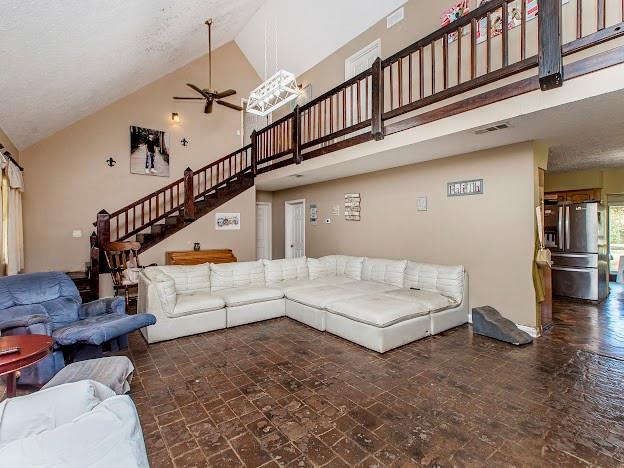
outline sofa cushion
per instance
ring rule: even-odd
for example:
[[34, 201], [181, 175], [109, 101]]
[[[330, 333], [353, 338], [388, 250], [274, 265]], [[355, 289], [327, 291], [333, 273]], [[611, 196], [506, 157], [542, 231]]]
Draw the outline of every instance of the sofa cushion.
[[146, 275], [151, 279], [157, 280], [163, 276], [158, 273], [163, 273], [174, 280], [175, 286], [177, 293], [188, 293], [196, 291], [210, 291], [211, 283], [211, 277], [210, 264], [206, 264], [197, 265], [171, 265], [154, 267], [146, 269]]
[[309, 280], [315, 280], [324, 278], [335, 277], [336, 275], [336, 261], [335, 256], [329, 256], [317, 259], [309, 258], [307, 259], [309, 274]]
[[330, 255], [319, 258], [308, 263], [310, 271], [310, 279], [317, 279], [325, 277], [344, 276], [354, 280], [360, 280], [362, 265], [364, 257], [356, 257], [341, 255]]
[[404, 273], [406, 268], [407, 262], [406, 260], [399, 260], [401, 261], [373, 258], [366, 258], [363, 263], [362, 272], [362, 280], [383, 283], [399, 287], [403, 287], [404, 279]]
[[407, 301], [418, 302], [426, 305], [430, 312], [434, 313], [448, 308], [457, 306], [459, 304], [455, 300], [449, 297], [433, 291], [407, 289], [404, 288], [385, 292], [383, 294], [388, 296]]
[[420, 263], [409, 261], [406, 269], [404, 286], [407, 288], [413, 288], [423, 290], [434, 291], [447, 296], [459, 303], [461, 303], [463, 293], [464, 275], [464, 267], [460, 265], [458, 266], [446, 266]]
[[357, 280], [362, 280], [362, 268], [364, 257], [356, 257], [340, 255], [336, 255], [336, 275], [341, 276], [345, 276], [352, 279]]
[[349, 299], [332, 302], [327, 307], [328, 312], [348, 318], [352, 320], [380, 328], [387, 327], [394, 324], [417, 317], [428, 315], [429, 309], [427, 304], [414, 301], [408, 301], [404, 300], [384, 294], [374, 294]]
[[396, 288], [395, 286], [383, 283], [372, 281], [355, 281], [351, 280], [351, 281], [341, 284], [340, 286], [348, 289], [360, 292], [364, 294], [369, 294], [378, 293], [395, 290]]
[[342, 286], [328, 285], [322, 285], [313, 287], [290, 290], [286, 291], [286, 298], [302, 304], [319, 309], [324, 309], [329, 303], [360, 296], [366, 293], [353, 289], [348, 289]]
[[222, 298], [228, 307], [233, 307], [246, 305], [256, 303], [282, 299], [284, 296], [282, 289], [272, 288], [255, 288], [239, 288], [219, 290], [212, 293], [215, 296]]
[[208, 292], [197, 292], [195, 293], [181, 294], [177, 296], [177, 300], [173, 311], [167, 314], [169, 317], [173, 318], [207, 312], [223, 309], [225, 306], [225, 301], [220, 297], [213, 295]]
[[299, 280], [308, 279], [308, 266], [306, 257], [300, 257], [300, 258], [273, 260], [263, 260], [266, 284], [269, 286], [275, 285], [287, 280]]
[[319, 286], [330, 285], [339, 285], [356, 282], [355, 281], [345, 277], [333, 277], [327, 278], [320, 278], [312, 280], [295, 280], [285, 281], [275, 286], [283, 290], [285, 294], [289, 291], [297, 289], [307, 288]]
[[245, 287], [264, 287], [265, 283], [264, 266], [261, 260], [260, 261], [218, 264], [211, 264], [212, 279], [212, 291]]

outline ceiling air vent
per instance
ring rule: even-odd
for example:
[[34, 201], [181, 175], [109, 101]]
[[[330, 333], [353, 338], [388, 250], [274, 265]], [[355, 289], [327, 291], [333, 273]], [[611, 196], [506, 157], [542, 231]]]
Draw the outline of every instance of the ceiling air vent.
[[404, 7], [402, 7], [397, 10], [388, 16], [387, 17], [387, 29], [389, 29], [404, 19]]
[[476, 135], [480, 135], [501, 130], [510, 128], [510, 125], [506, 123], [502, 123], [500, 124], [481, 129], [478, 130], [474, 132]]

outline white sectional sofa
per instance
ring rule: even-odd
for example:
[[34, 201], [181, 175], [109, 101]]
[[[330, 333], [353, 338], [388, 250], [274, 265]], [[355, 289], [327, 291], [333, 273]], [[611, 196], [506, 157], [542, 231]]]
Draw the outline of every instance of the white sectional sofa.
[[286, 316], [322, 331], [326, 331], [381, 353], [468, 322], [468, 277], [463, 267], [426, 264], [409, 261], [330, 255], [319, 259], [305, 258], [221, 264], [206, 264], [195, 266], [161, 266], [148, 268], [140, 274], [138, 312], [156, 314], [157, 323], [141, 330], [149, 343]]

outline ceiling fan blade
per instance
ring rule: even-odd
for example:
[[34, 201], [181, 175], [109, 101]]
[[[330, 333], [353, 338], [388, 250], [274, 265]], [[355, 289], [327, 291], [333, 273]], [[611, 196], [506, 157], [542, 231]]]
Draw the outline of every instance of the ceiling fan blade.
[[220, 99], [234, 95], [237, 93], [236, 90], [230, 89], [227, 90], [219, 93], [218, 92], [215, 96], [215, 98]]
[[207, 100], [206, 103], [204, 112], [205, 114], [209, 114], [212, 113], [213, 104], [213, 100]]
[[217, 100], [217, 103], [224, 106], [232, 109], [238, 111], [242, 111], [243, 109], [243, 108], [239, 106], [225, 101], [219, 100]]
[[206, 98], [210, 98], [210, 95], [203, 90], [196, 86], [190, 83], [187, 83], [187, 86], [194, 90]]
[[205, 98], [201, 97], [173, 97], [173, 99], [180, 100], [205, 100]]

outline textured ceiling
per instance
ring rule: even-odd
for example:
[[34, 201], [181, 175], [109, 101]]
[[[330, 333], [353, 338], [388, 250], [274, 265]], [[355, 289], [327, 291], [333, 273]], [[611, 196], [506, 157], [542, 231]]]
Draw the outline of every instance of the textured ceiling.
[[551, 147], [550, 151], [548, 167], [550, 171], [566, 171], [580, 169], [602, 169], [624, 167], [624, 125], [624, 120], [617, 126], [611, 126], [601, 129], [597, 129], [595, 133], [575, 136], [563, 144]]
[[112, 103], [160, 77], [177, 69], [207, 52], [207, 34], [204, 22], [207, 17], [214, 17], [213, 35], [215, 48], [233, 39], [265, 0], [62, 0], [2, 0], [0, 16], [0, 126], [17, 147], [21, 149]]

